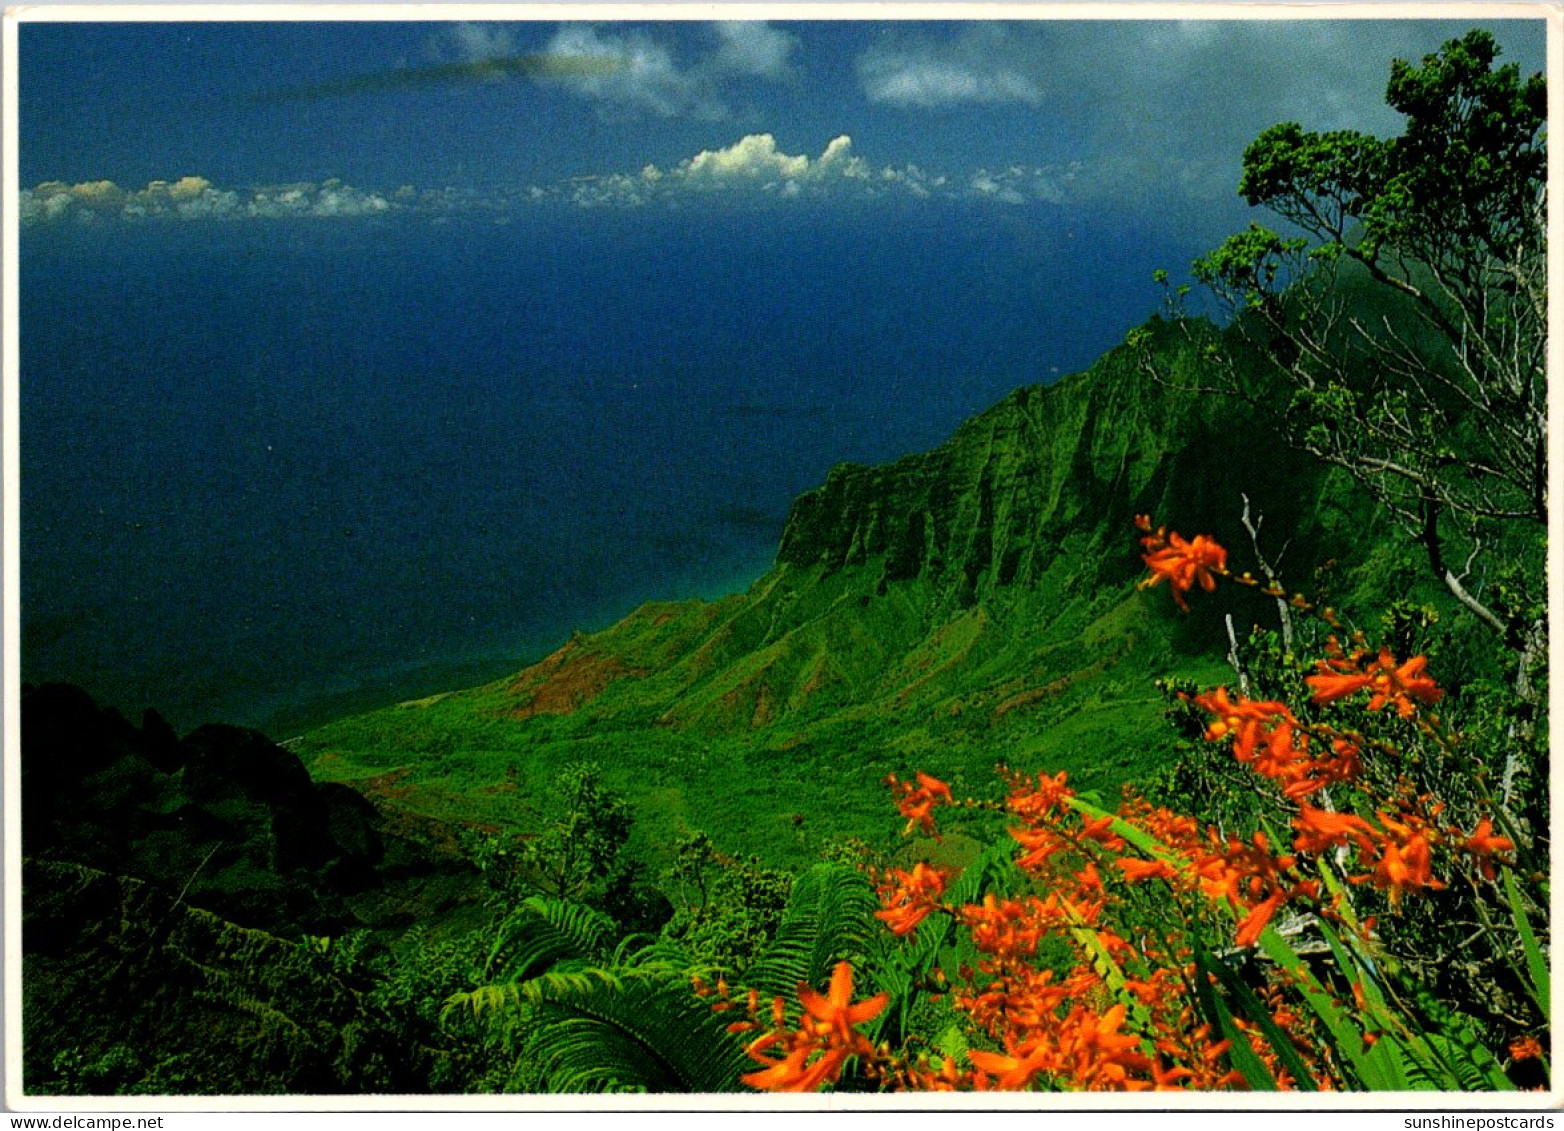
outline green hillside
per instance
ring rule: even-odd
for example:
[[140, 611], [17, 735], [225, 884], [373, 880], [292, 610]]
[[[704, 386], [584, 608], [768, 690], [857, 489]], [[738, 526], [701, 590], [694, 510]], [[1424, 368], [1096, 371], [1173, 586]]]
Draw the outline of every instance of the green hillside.
[[[1195, 624], [1134, 588], [1141, 571], [1132, 519], [1140, 513], [1241, 546], [1243, 497], [1288, 539], [1286, 567], [1307, 578], [1319, 563], [1360, 550], [1365, 528], [1343, 486], [1266, 431], [1251, 407], [1178, 388], [1199, 385], [1201, 341], [1158, 321], [1146, 329], [1164, 380], [1153, 379], [1128, 345], [1054, 385], [1024, 387], [965, 424], [942, 446], [877, 468], [842, 464], [792, 506], [773, 568], [744, 593], [721, 600], [649, 604], [603, 632], [577, 636], [532, 668], [481, 688], [400, 705], [316, 730], [294, 745], [316, 779], [345, 782], [420, 814], [516, 833], [530, 832], [549, 781], [563, 764], [594, 760], [635, 805], [641, 853], [658, 862], [680, 834], [705, 830], [727, 848], [795, 867], [835, 840], [891, 827], [882, 779], [921, 768], [978, 790], [997, 764], [1070, 770], [1073, 780], [1106, 794], [1165, 765], [1174, 747], [1154, 678], [1223, 679], [1225, 636], [1209, 617]], [[1275, 620], [1264, 602], [1234, 605], [1240, 628]]]

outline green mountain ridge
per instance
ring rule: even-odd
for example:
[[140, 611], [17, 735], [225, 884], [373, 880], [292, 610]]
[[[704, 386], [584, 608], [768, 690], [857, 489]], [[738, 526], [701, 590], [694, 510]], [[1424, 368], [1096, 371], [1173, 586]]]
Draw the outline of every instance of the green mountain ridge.
[[[637, 803], [642, 844], [653, 853], [689, 829], [735, 832], [744, 850], [796, 865], [834, 836], [857, 835], [887, 823], [882, 777], [923, 767], [977, 790], [995, 762], [1067, 769], [1088, 787], [1109, 790], [1154, 770], [1173, 749], [1151, 677], [1172, 672], [1221, 680], [1221, 618], [1188, 618], [1135, 591], [1142, 570], [1132, 521], [1137, 513], [1241, 547], [1243, 496], [1288, 540], [1286, 564], [1307, 568], [1362, 544], [1362, 529], [1341, 483], [1266, 431], [1248, 407], [1198, 393], [1202, 339], [1157, 320], [1146, 327], [1163, 381], [1148, 375], [1138, 346], [1121, 345], [1087, 370], [1051, 385], [1022, 387], [966, 423], [942, 446], [876, 468], [842, 464], [791, 507], [774, 568], [743, 593], [720, 600], [650, 603], [603, 632], [576, 636], [551, 656], [506, 680], [345, 720], [306, 735], [296, 747], [315, 776], [380, 791], [394, 774], [400, 803], [426, 815], [524, 833], [548, 776], [567, 761], [597, 760]], [[1271, 618], [1268, 601], [1236, 600], [1240, 626]]]

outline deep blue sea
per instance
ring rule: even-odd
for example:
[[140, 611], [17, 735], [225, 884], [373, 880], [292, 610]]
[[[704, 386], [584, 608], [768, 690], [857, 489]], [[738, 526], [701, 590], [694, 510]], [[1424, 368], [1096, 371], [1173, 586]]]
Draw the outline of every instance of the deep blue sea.
[[1150, 268], [1188, 261], [1184, 249], [1148, 247], [1135, 233], [1036, 208], [924, 215], [912, 206], [867, 217], [778, 211], [728, 215], [550, 214], [507, 226], [414, 219], [160, 223], [28, 228], [21, 243], [22, 678], [73, 680], [133, 716], [154, 705], [182, 730], [212, 719], [262, 726], [279, 737], [332, 714], [491, 679], [651, 600], [739, 591], [769, 566], [791, 500], [840, 461], [877, 462], [931, 446], [1014, 387], [1083, 367], [1155, 307]]

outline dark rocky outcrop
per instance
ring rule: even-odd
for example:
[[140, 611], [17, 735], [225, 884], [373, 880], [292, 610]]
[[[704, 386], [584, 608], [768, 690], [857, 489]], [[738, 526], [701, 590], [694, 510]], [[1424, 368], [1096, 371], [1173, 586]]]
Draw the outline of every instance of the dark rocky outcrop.
[[361, 932], [391, 939], [409, 925], [473, 913], [485, 895], [480, 876], [438, 835], [403, 817], [385, 815], [348, 785], [313, 782], [297, 756], [254, 731], [210, 724], [181, 739], [151, 711], [139, 729], [74, 686], [46, 685], [24, 689], [22, 704], [24, 1088], [33, 1094], [142, 1094], [343, 1093], [425, 1091], [438, 1053], [422, 1047], [405, 1022], [379, 1012], [332, 960], [336, 939]]
[[257, 732], [223, 725], [203, 726], [181, 741], [154, 715], [139, 729], [74, 686], [48, 685], [25, 689], [22, 702], [23, 850], [28, 857], [72, 862], [135, 877], [241, 925], [288, 936], [325, 935], [428, 917], [481, 897], [479, 877], [466, 862], [426, 840], [410, 839], [403, 824], [393, 831], [372, 804], [347, 785], [314, 783], [297, 756]]

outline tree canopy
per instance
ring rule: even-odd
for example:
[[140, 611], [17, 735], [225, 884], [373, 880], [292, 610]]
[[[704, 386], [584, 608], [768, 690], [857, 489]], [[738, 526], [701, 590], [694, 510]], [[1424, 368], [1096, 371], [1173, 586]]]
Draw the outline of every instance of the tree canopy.
[[1520, 529], [1547, 530], [1546, 88], [1542, 75], [1523, 77], [1515, 64], [1498, 65], [1499, 48], [1490, 34], [1476, 29], [1417, 64], [1395, 61], [1385, 100], [1407, 118], [1403, 134], [1387, 140], [1351, 130], [1316, 133], [1290, 121], [1266, 129], [1245, 152], [1239, 194], [1286, 223], [1283, 232], [1256, 223], [1195, 263], [1194, 272], [1235, 315], [1235, 328], [1287, 378], [1294, 392], [1286, 413], [1292, 436], [1314, 455], [1351, 473], [1426, 551], [1431, 567], [1451, 593], [1520, 656], [1519, 687], [1544, 648], [1540, 568], [1520, 599], [1502, 599], [1469, 582], [1478, 561]]

